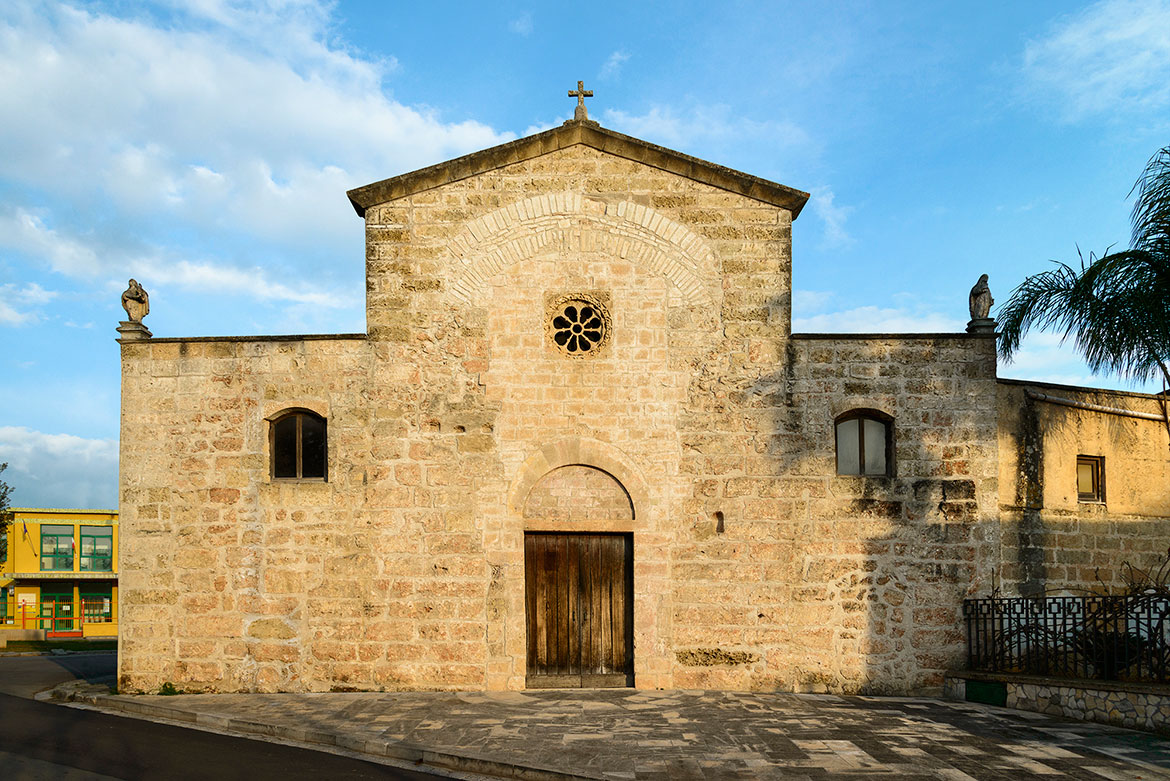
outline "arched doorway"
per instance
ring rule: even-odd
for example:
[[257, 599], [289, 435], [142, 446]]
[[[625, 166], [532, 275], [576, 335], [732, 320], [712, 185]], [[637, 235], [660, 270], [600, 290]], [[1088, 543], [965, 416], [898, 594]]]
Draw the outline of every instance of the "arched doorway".
[[527, 687], [532, 688], [573, 687], [620, 687], [633, 685], [633, 534], [605, 529], [626, 526], [633, 520], [633, 506], [623, 486], [611, 474], [591, 466], [576, 464], [552, 469], [537, 481], [524, 502], [523, 514], [528, 530], [525, 534], [525, 602], [527, 633]]

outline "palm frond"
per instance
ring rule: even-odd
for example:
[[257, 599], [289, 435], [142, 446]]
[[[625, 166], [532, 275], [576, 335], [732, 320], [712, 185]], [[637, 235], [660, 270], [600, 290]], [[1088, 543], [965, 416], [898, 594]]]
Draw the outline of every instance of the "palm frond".
[[1163, 148], [1153, 156], [1131, 191], [1138, 193], [1131, 216], [1132, 235], [1131, 246], [1135, 249], [1154, 249], [1160, 246], [1164, 254], [1170, 241], [1170, 146]]
[[1134, 187], [1138, 194], [1132, 217], [1133, 248], [1118, 252], [1109, 252], [1098, 258], [1091, 253], [1087, 262], [1080, 254], [1080, 269], [1056, 261], [1056, 268], [1027, 277], [998, 311], [1001, 336], [998, 349], [1005, 361], [1010, 362], [1026, 333], [1032, 329], [1060, 331], [1064, 340], [1071, 339], [1093, 372], [1110, 372], [1135, 382], [1160, 376], [1170, 383], [1170, 146], [1155, 154]]

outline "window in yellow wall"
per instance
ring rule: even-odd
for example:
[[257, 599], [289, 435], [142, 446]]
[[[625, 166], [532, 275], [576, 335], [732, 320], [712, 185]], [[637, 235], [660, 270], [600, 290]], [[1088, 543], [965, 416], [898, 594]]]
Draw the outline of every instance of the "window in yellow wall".
[[[77, 613], [74, 602], [74, 591], [72, 583], [46, 582], [41, 585], [41, 628], [59, 631], [72, 631], [80, 627], [76, 623]], [[69, 529], [73, 527], [63, 527]]]
[[1104, 478], [1104, 457], [1080, 455], [1077, 458], [1077, 481], [1078, 501], [1084, 503], [1099, 503], [1105, 501]]
[[80, 571], [110, 572], [113, 570], [112, 532], [112, 527], [82, 526], [81, 531]]
[[101, 584], [83, 583], [80, 589], [81, 607], [85, 623], [106, 623], [111, 622], [113, 617], [112, 598], [112, 584]]
[[74, 527], [70, 525], [41, 525], [41, 571], [72, 571], [74, 566]]

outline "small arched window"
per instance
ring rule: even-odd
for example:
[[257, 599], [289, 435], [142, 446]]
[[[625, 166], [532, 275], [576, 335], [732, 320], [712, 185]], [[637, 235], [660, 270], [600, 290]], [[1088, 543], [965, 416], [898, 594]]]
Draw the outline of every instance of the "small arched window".
[[326, 479], [326, 456], [327, 452], [326, 419], [308, 410], [292, 410], [271, 421], [270, 438], [272, 462], [272, 477], [280, 479]]
[[837, 473], [841, 475], [858, 475], [887, 476], [893, 474], [893, 419], [883, 413], [873, 410], [851, 410], [836, 419], [836, 439]]

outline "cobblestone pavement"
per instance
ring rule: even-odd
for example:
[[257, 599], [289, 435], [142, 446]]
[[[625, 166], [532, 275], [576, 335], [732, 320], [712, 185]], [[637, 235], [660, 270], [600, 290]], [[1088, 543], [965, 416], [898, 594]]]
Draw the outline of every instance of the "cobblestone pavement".
[[82, 697], [99, 707], [179, 719], [200, 725], [360, 749], [368, 753], [435, 764], [474, 770], [503, 774], [524, 769], [554, 771], [529, 777], [580, 777], [617, 780], [869, 778], [888, 775], [902, 779], [1016, 779], [1037, 777], [1088, 779], [1170, 779], [1170, 741], [1144, 733], [975, 704], [930, 699], [688, 691], [550, 690], [502, 693], [367, 693], [140, 696]]

